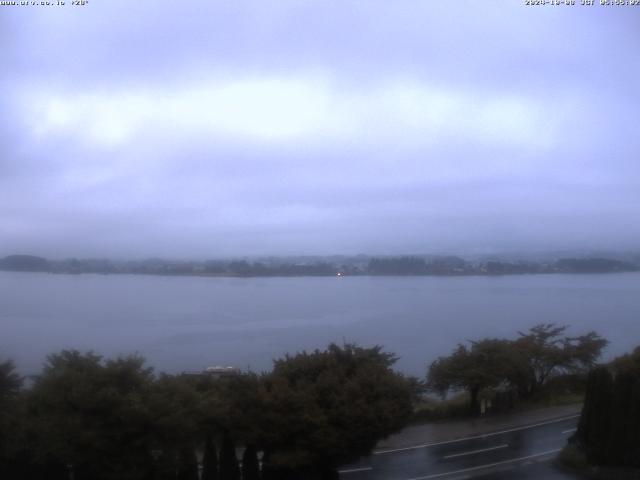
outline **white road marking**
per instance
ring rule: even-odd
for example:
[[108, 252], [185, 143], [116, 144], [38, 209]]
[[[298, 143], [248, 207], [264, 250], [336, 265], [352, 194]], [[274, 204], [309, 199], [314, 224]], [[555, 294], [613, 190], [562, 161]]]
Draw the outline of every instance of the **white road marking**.
[[574, 432], [578, 429], [576, 428], [570, 428], [572, 429], [568, 429], [561, 432], [561, 434], [566, 434]]
[[502, 444], [502, 445], [486, 448], [460, 453], [448, 455], [443, 457], [445, 459], [455, 458], [480, 453], [491, 451], [499, 449], [506, 448], [510, 445], [506, 444]]
[[502, 434], [514, 432], [551, 424], [558, 423], [568, 420], [580, 417], [580, 413], [575, 415], [569, 416], [558, 419], [520, 427], [513, 428], [505, 430], [462, 438], [444, 441], [418, 445], [407, 447], [392, 449], [374, 451], [372, 455], [379, 455], [397, 452], [431, 447], [434, 446], [442, 445], [465, 441], [485, 438]]
[[372, 467], [362, 467], [360, 468], [356, 468], [340, 470], [337, 472], [340, 474], [346, 474], [359, 472], [366, 471], [371, 471], [372, 469]]
[[463, 469], [454, 471], [434, 474], [418, 477], [411, 478], [407, 480], [425, 480], [437, 478], [480, 470], [530, 459], [545, 456], [559, 452], [562, 449], [555, 449], [523, 457], [516, 458], [488, 464]]

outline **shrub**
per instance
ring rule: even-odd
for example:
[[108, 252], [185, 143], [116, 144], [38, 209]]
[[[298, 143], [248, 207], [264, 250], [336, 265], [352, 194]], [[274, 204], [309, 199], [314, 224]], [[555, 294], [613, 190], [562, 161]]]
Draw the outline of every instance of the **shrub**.
[[558, 461], [564, 466], [576, 470], [583, 470], [587, 468], [588, 464], [586, 456], [584, 452], [583, 452], [574, 445], [568, 445], [563, 448], [558, 457]]

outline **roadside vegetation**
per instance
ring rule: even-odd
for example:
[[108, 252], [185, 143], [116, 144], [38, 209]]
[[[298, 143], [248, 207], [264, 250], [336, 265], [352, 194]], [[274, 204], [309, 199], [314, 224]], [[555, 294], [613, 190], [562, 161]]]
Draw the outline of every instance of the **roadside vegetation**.
[[560, 459], [565, 466], [585, 473], [593, 478], [640, 478], [640, 346], [631, 353], [621, 356], [609, 364], [595, 368], [589, 373], [584, 406], [577, 430], [562, 453]]
[[[107, 359], [90, 352], [64, 351], [49, 356], [40, 374], [25, 383], [10, 360], [0, 364], [0, 478], [32, 480], [173, 479], [234, 480], [337, 479], [337, 467], [370, 453], [378, 441], [403, 428], [408, 422], [442, 420], [484, 413], [516, 411], [534, 407], [580, 402], [584, 393], [587, 371], [594, 366], [607, 342], [593, 331], [577, 337], [565, 336], [566, 328], [542, 323], [512, 339], [485, 339], [462, 345], [430, 364], [426, 381], [402, 375], [392, 369], [397, 358], [380, 347], [364, 348], [354, 344], [330, 345], [325, 349], [288, 355], [274, 361], [273, 371], [261, 374], [247, 373], [218, 377], [208, 374], [157, 374], [138, 356]], [[600, 411], [604, 400], [593, 393], [595, 388], [610, 393], [621, 410], [629, 386], [613, 387], [629, 376], [640, 353], [618, 360], [615, 373], [600, 369], [589, 377], [585, 411]], [[576, 461], [591, 456], [588, 422], [579, 429], [582, 441], [564, 455]]]
[[[583, 394], [587, 373], [596, 363], [607, 341], [594, 332], [575, 337], [565, 335], [567, 327], [550, 324], [540, 324], [520, 333], [517, 339], [501, 339], [489, 338], [458, 345], [449, 356], [440, 357], [428, 367], [426, 387], [430, 393], [439, 395], [443, 400], [443, 404], [433, 409], [435, 416], [440, 412], [456, 415], [475, 415], [488, 412], [503, 412], [533, 406], [546, 406], [579, 402]], [[452, 391], [456, 395], [452, 401], [445, 401]], [[462, 399], [466, 399], [466, 407], [462, 403]]]
[[[343, 346], [331, 345], [325, 350], [287, 356], [275, 361], [272, 372], [259, 375], [247, 374], [218, 378], [207, 375], [156, 375], [139, 356], [106, 360], [92, 353], [65, 351], [50, 356], [41, 373], [29, 388], [23, 388], [23, 380], [9, 361], [0, 364], [0, 478], [28, 480], [198, 479], [198, 459], [201, 459], [203, 480], [302, 479], [337, 478], [336, 467], [370, 452], [378, 440], [402, 428], [412, 413], [412, 383], [391, 368], [396, 358], [379, 347], [364, 348], [349, 344]], [[260, 455], [262, 472], [258, 468]]]

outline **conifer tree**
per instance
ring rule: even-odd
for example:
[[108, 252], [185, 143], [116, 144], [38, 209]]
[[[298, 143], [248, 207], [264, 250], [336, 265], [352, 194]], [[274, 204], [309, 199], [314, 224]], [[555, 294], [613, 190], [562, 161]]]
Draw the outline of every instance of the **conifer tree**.
[[245, 448], [243, 455], [242, 466], [242, 480], [259, 480], [260, 477], [259, 466], [257, 455], [257, 451], [254, 445], [250, 445]]
[[220, 480], [240, 480], [240, 472], [236, 455], [234, 442], [228, 434], [223, 437], [220, 459], [220, 474], [219, 476]]
[[193, 448], [185, 447], [180, 452], [178, 460], [178, 472], [177, 476], [178, 480], [198, 480], [198, 471], [197, 458]]
[[218, 469], [218, 461], [216, 448], [215, 444], [212, 439], [208, 434], [205, 441], [204, 453], [203, 458], [203, 465], [202, 480], [219, 480]]
[[608, 369], [601, 367], [591, 371], [588, 376], [584, 406], [575, 438], [579, 445], [584, 446], [587, 457], [592, 463], [606, 463], [606, 454], [610, 428], [610, 419], [611, 399], [613, 391], [613, 381], [612, 376]]

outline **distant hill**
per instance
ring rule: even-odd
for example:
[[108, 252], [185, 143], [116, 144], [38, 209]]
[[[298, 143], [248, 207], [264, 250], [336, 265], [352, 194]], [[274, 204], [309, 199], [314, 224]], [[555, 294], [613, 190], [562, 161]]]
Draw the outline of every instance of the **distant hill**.
[[29, 255], [11, 255], [0, 260], [0, 269], [4, 270], [15, 271], [45, 272], [51, 269], [49, 262], [45, 258]]
[[614, 272], [633, 271], [638, 270], [636, 266], [630, 263], [612, 259], [602, 258], [566, 258], [557, 261], [555, 265], [558, 270], [562, 272], [581, 273], [597, 273]]
[[586, 273], [606, 273], [640, 271], [640, 263], [628, 257], [610, 258], [597, 256], [587, 257], [566, 257], [547, 262], [541, 262], [506, 259], [498, 256], [488, 257], [483, 260], [470, 261], [456, 256], [387, 256], [371, 257], [363, 256], [299, 257], [296, 262], [293, 257], [271, 257], [258, 260], [246, 258], [211, 260], [168, 260], [157, 258], [142, 260], [113, 260], [102, 258], [50, 260], [32, 255], [10, 255], [0, 260], [0, 270], [76, 274], [88, 273], [101, 274], [184, 275], [201, 276], [256, 277], [279, 276], [348, 276], [361, 275], [384, 276], [415, 276], [434, 275], [438, 276], [487, 275]]

